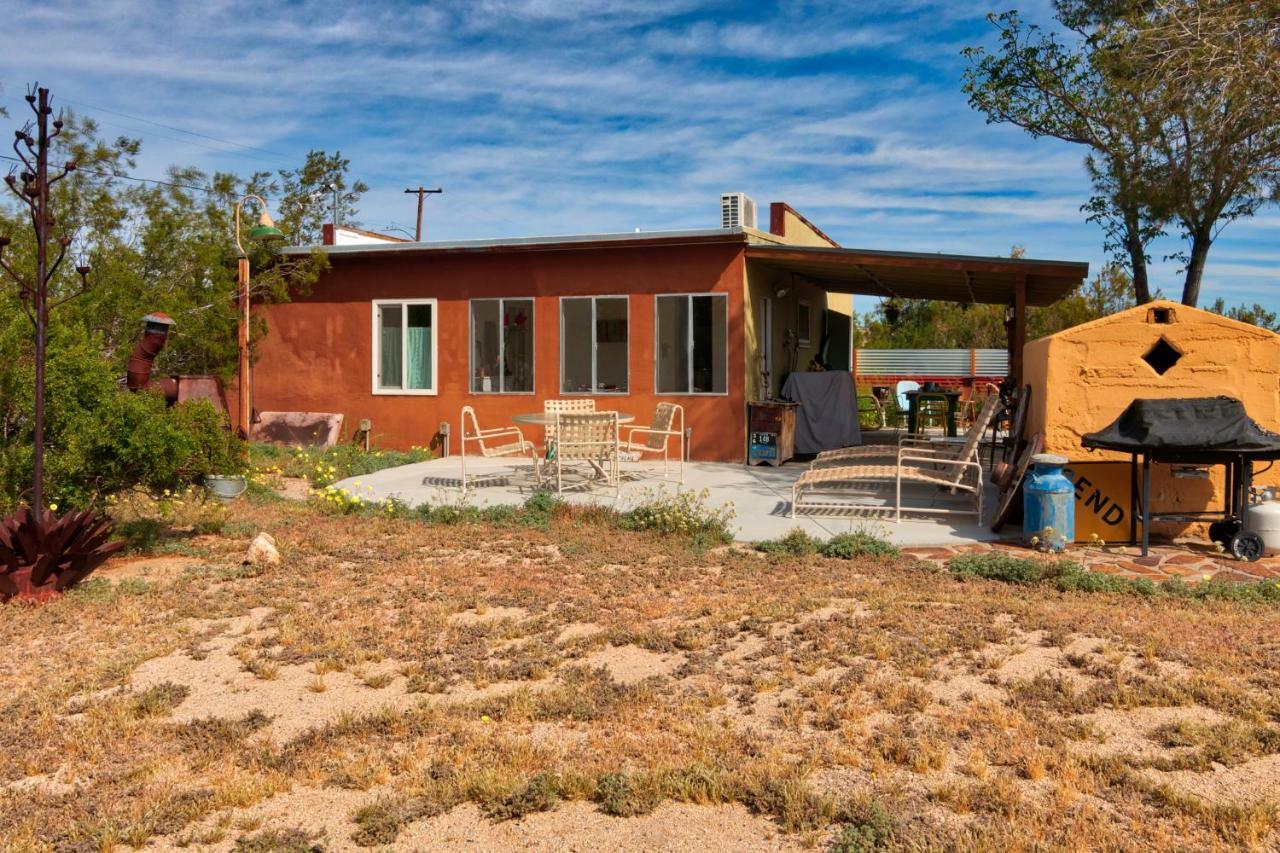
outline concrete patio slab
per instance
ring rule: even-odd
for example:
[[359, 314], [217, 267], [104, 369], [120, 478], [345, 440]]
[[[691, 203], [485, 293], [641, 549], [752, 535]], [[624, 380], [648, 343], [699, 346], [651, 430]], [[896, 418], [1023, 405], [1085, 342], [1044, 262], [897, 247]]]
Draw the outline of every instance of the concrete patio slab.
[[[754, 467], [733, 464], [693, 462], [686, 464], [684, 488], [698, 492], [707, 489], [707, 503], [715, 508], [731, 504], [735, 514], [732, 524], [736, 538], [745, 542], [780, 537], [796, 527], [823, 540], [838, 533], [869, 529], [900, 545], [951, 545], [1017, 537], [1020, 531], [1014, 526], [996, 534], [971, 516], [913, 515], [895, 523], [885, 505], [892, 502], [892, 483], [885, 489], [856, 495], [856, 511], [789, 517], [792, 482], [808, 467], [802, 463]], [[520, 504], [538, 489], [530, 463], [503, 459], [468, 459], [468, 472], [474, 484], [463, 497], [461, 490], [461, 464], [457, 456], [393, 468], [349, 479], [336, 484], [373, 501], [394, 497], [409, 505], [461, 505], [488, 506]], [[663, 480], [661, 464], [624, 467], [624, 481], [619, 496], [602, 484], [564, 493], [564, 499], [574, 503], [597, 503], [625, 510], [660, 492], [672, 493], [679, 487], [675, 479]], [[904, 506], [965, 507], [965, 500], [949, 496], [934, 487], [904, 486]], [[994, 486], [988, 486], [983, 505], [993, 509], [996, 497]]]

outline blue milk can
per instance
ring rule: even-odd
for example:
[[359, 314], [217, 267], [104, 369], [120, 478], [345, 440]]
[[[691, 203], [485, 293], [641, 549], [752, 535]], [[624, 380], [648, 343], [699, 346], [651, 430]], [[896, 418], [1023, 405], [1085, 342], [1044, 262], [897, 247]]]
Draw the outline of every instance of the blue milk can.
[[1075, 538], [1074, 523], [1075, 505], [1074, 484], [1064, 475], [1064, 467], [1069, 461], [1065, 456], [1043, 453], [1031, 457], [1034, 468], [1024, 483], [1024, 540], [1030, 545], [1033, 537], [1037, 537], [1039, 546], [1056, 552], [1064, 550]]

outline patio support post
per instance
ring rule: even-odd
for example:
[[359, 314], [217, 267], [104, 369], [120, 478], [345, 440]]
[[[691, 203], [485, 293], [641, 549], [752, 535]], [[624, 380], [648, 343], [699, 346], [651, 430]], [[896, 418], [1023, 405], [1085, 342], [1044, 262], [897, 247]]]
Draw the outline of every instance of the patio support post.
[[1010, 373], [1020, 394], [1023, 383], [1023, 351], [1026, 339], [1026, 274], [1018, 276], [1015, 284], [1012, 322], [1009, 329], [1009, 355]]

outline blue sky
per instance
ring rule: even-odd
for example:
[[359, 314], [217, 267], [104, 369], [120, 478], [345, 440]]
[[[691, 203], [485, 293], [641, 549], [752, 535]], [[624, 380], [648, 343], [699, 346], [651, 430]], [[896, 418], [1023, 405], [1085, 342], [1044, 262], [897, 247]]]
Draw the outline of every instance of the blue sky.
[[[160, 177], [173, 162], [240, 171], [294, 166], [309, 148], [340, 149], [371, 188], [361, 207], [361, 225], [412, 228], [415, 201], [401, 190], [421, 183], [446, 189], [426, 202], [429, 239], [715, 227], [720, 191], [746, 191], [762, 205], [785, 199], [845, 246], [999, 255], [1023, 244], [1031, 256], [1102, 262], [1102, 235], [1078, 210], [1090, 193], [1078, 148], [984, 123], [960, 90], [963, 46], [992, 41], [986, 11], [1016, 7], [1033, 20], [1048, 20], [1049, 0], [868, 0], [735, 3], [688, 0], [447, 0], [427, 3], [207, 0], [203, 2], [42, 0], [39, 4], [4, 3], [0, 99], [16, 117], [26, 82], [37, 78], [61, 100], [99, 119], [107, 133], [140, 136], [146, 145], [136, 174]], [[1273, 207], [1226, 230], [1211, 253], [1202, 300], [1257, 301], [1279, 310], [1280, 212]], [[1153, 284], [1176, 298], [1182, 285], [1177, 262], [1161, 260], [1180, 245], [1170, 238], [1154, 246]], [[240, 143], [239, 147], [113, 115], [105, 109]]]

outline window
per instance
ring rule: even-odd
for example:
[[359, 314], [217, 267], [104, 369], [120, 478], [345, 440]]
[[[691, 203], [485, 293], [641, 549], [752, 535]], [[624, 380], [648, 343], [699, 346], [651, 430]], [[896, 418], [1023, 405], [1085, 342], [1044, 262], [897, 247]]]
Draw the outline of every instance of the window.
[[434, 335], [436, 300], [375, 301], [373, 315], [373, 340], [374, 362], [373, 393], [378, 394], [436, 394], [436, 339]]
[[657, 392], [663, 394], [722, 394], [727, 392], [727, 296], [723, 294], [701, 295], [658, 296], [656, 300], [657, 328]]
[[471, 301], [471, 393], [531, 393], [533, 389], [533, 301], [529, 299], [477, 299]]
[[561, 299], [561, 369], [562, 393], [628, 393], [629, 327], [627, 297], [566, 297]]
[[811, 342], [811, 315], [810, 304], [802, 300], [797, 302], [797, 333], [798, 343], [805, 346]]

